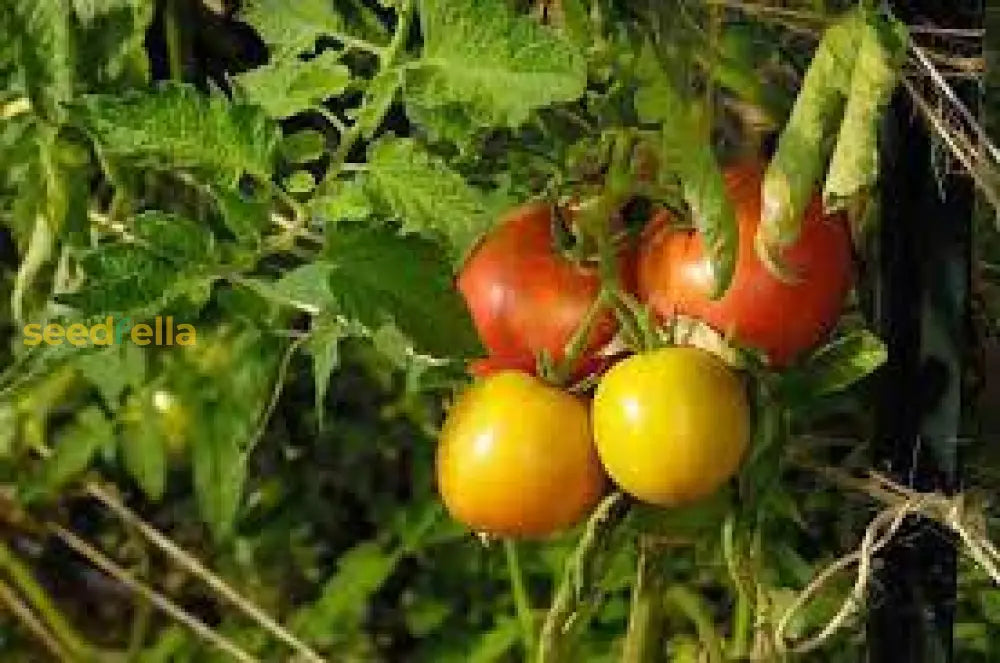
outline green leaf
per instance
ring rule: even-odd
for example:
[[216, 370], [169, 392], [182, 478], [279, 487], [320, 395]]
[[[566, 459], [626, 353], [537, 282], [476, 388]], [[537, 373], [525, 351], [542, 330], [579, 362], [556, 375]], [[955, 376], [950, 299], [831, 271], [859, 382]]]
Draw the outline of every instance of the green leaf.
[[319, 131], [312, 129], [304, 129], [295, 133], [286, 135], [283, 139], [279, 149], [282, 157], [291, 164], [302, 164], [320, 159], [325, 153], [327, 148], [326, 137]]
[[70, 21], [70, 8], [67, 0], [7, 0], [0, 7], [0, 34], [4, 35], [4, 41], [12, 40], [18, 63], [24, 70], [29, 94], [34, 105], [40, 109], [51, 119], [59, 119], [62, 115], [61, 105], [73, 96], [73, 60]]
[[153, 93], [132, 91], [123, 95], [90, 95], [74, 106], [74, 119], [84, 127], [107, 155], [130, 159], [153, 168], [197, 168], [233, 182], [244, 173], [269, 180], [280, 135], [276, 125], [257, 107], [230, 103], [225, 98], [205, 96], [191, 86], [167, 83]]
[[207, 230], [180, 216], [158, 211], [148, 211], [137, 216], [130, 230], [134, 235], [135, 243], [116, 243], [100, 246], [81, 256], [81, 264], [87, 279], [78, 291], [59, 295], [58, 300], [77, 309], [86, 315], [122, 315], [140, 317], [153, 315], [178, 298], [186, 296], [196, 302], [215, 279], [216, 264], [213, 252], [214, 239]]
[[150, 64], [144, 41], [148, 30], [154, 19], [156, 11], [155, 3], [138, 0], [74, 0], [81, 25], [75, 41], [77, 66], [76, 76], [79, 81], [86, 81], [88, 89], [113, 90], [145, 87], [150, 77]]
[[888, 357], [886, 346], [878, 337], [866, 330], [851, 332], [835, 340], [812, 355], [801, 369], [806, 378], [808, 392], [817, 397], [843, 391], [873, 373], [885, 363]]
[[167, 474], [167, 457], [168, 441], [161, 422], [164, 415], [155, 406], [155, 392], [151, 389], [146, 389], [131, 398], [125, 408], [119, 446], [125, 468], [149, 498], [155, 501], [161, 499], [165, 490]]
[[829, 155], [832, 141], [840, 121], [845, 99], [850, 91], [852, 74], [864, 25], [863, 13], [852, 11], [836, 22], [826, 31], [810, 65], [789, 119], [780, 137], [777, 150], [767, 170], [763, 185], [762, 219], [757, 231], [756, 249], [766, 264], [780, 264], [780, 251], [798, 239], [805, 210], [814, 192]]
[[284, 180], [284, 187], [289, 193], [296, 194], [307, 194], [313, 191], [316, 187], [316, 181], [314, 176], [308, 171], [300, 170], [292, 173]]
[[300, 266], [285, 273], [281, 278], [274, 282], [256, 281], [252, 282], [256, 290], [270, 300], [308, 312], [313, 315], [332, 312], [336, 309], [336, 300], [330, 287], [329, 280], [334, 268], [324, 260]]
[[159, 257], [182, 265], [194, 263], [201, 264], [212, 262], [214, 238], [208, 230], [190, 220], [176, 214], [155, 210], [140, 213], [134, 218], [131, 230], [137, 241], [141, 243], [146, 250]]
[[665, 73], [650, 46], [646, 43], [640, 55], [636, 73], [643, 84], [637, 92], [635, 100], [637, 113], [644, 122], [659, 123], [661, 127], [662, 166], [680, 180], [684, 201], [689, 207], [694, 225], [701, 237], [711, 264], [713, 277], [712, 297], [720, 297], [730, 285], [735, 270], [739, 240], [737, 223], [722, 173], [702, 124]]
[[828, 212], [848, 209], [851, 201], [870, 190], [875, 184], [878, 173], [878, 129], [882, 114], [897, 84], [907, 53], [908, 36], [905, 26], [894, 19], [874, 15], [864, 25], [843, 118], [824, 188], [824, 205]]
[[112, 410], [117, 409], [123, 394], [130, 387], [137, 387], [144, 382], [146, 373], [145, 356], [142, 349], [131, 343], [122, 344], [90, 351], [82, 351], [73, 363], [87, 380], [97, 388], [107, 406]]
[[[114, 430], [102, 411], [97, 406], [90, 406], [78, 412], [73, 422], [58, 432], [53, 454], [45, 461], [39, 481], [32, 486], [41, 494], [48, 495], [53, 493], [85, 470], [98, 450], [114, 437]], [[28, 493], [35, 497], [34, 491]]]
[[340, 345], [350, 334], [348, 326], [331, 316], [320, 316], [313, 324], [309, 337], [303, 349], [311, 356], [314, 376], [315, 404], [318, 426], [321, 431], [324, 427], [325, 401], [332, 372], [340, 365]]
[[270, 117], [282, 119], [314, 108], [328, 98], [342, 94], [350, 83], [351, 77], [349, 69], [340, 62], [340, 54], [334, 51], [326, 51], [311, 60], [289, 59], [279, 59], [234, 77], [234, 86], [243, 101], [260, 106]]
[[365, 181], [366, 187], [373, 198], [382, 202], [401, 222], [403, 231], [447, 239], [454, 262], [459, 263], [478, 238], [492, 225], [496, 210], [484, 194], [468, 185], [461, 175], [453, 171], [440, 159], [427, 152], [413, 140], [392, 138], [379, 141], [370, 148], [368, 177]]
[[518, 127], [526, 121], [533, 110], [556, 103], [576, 100], [582, 95], [586, 84], [586, 63], [580, 51], [564, 38], [526, 16], [516, 16], [504, 0], [483, 0], [473, 3], [462, 0], [420, 0], [421, 31], [424, 37], [423, 57], [407, 70], [405, 89], [407, 103], [426, 109], [438, 108], [452, 104], [461, 104], [482, 125]]
[[402, 237], [385, 228], [345, 228], [329, 235], [326, 254], [333, 269], [328, 282], [337, 302], [338, 312], [374, 331], [387, 324], [393, 324], [412, 341], [415, 351], [437, 357], [471, 357], [481, 350], [468, 311], [453, 286], [451, 270], [437, 244], [412, 236]]
[[495, 626], [481, 635], [469, 654], [468, 663], [494, 663], [504, 660], [508, 653], [517, 646], [521, 637], [521, 630], [517, 620], [508, 618], [500, 618]]
[[369, 193], [365, 175], [359, 175], [347, 180], [337, 180], [326, 187], [324, 193], [314, 198], [309, 204], [313, 213], [321, 219], [334, 225], [345, 220], [359, 221], [369, 218], [373, 213], [373, 202]]
[[384, 585], [402, 557], [401, 551], [386, 551], [379, 544], [372, 542], [363, 542], [341, 555], [336, 573], [328, 580], [316, 602], [293, 617], [291, 626], [295, 632], [312, 643], [321, 646], [331, 646], [336, 634], [357, 630], [366, 614], [370, 598]]
[[211, 185], [211, 191], [223, 220], [226, 226], [240, 242], [258, 243], [262, 232], [270, 225], [270, 206], [266, 200], [253, 200], [245, 198], [239, 191], [223, 185]]
[[247, 460], [256, 442], [258, 429], [265, 423], [262, 418], [271, 399], [283, 347], [254, 328], [245, 328], [221, 342], [227, 343], [227, 360], [214, 368], [213, 373], [203, 378], [208, 382], [201, 386], [202, 401], [192, 401], [191, 455], [195, 492], [200, 514], [218, 542], [231, 536], [241, 502], [247, 471]]
[[335, 11], [334, 3], [324, 0], [297, 0], [290, 2], [283, 0], [249, 0], [242, 5], [241, 16], [243, 20], [252, 25], [271, 49], [283, 54], [295, 54], [312, 50], [318, 38], [324, 35], [330, 36], [340, 33], [344, 28], [343, 18]]
[[233, 408], [226, 408], [207, 416], [202, 424], [206, 427], [203, 435], [199, 436], [192, 448], [192, 464], [195, 493], [201, 515], [217, 540], [224, 540], [230, 536], [240, 504], [246, 477], [246, 467], [247, 455], [241, 447], [241, 434], [249, 433], [249, 428], [242, 418], [243, 412], [233, 412]]

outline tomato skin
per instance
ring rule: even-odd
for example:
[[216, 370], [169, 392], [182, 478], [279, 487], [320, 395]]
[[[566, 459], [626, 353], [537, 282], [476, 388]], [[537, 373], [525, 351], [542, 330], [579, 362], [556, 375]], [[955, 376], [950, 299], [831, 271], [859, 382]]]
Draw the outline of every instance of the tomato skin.
[[[490, 354], [512, 367], [533, 366], [538, 354], [545, 350], [556, 363], [564, 359], [566, 346], [598, 296], [601, 286], [600, 275], [595, 267], [577, 265], [558, 253], [553, 246], [552, 227], [553, 207], [543, 203], [532, 203], [511, 210], [474, 251], [463, 267], [457, 280], [457, 287], [465, 299], [480, 337]], [[609, 341], [615, 333], [617, 325], [613, 313], [608, 309], [599, 314], [591, 329], [583, 356], [591, 354]]]
[[542, 537], [577, 523], [595, 505], [603, 490], [605, 481], [593, 442], [587, 408], [582, 401], [523, 372], [505, 371], [485, 378], [468, 389], [450, 410], [441, 432], [437, 455], [437, 474], [439, 489], [445, 505], [454, 518], [474, 530], [499, 536]]
[[754, 238], [761, 216], [762, 167], [757, 164], [744, 164], [727, 170], [725, 176], [727, 189], [734, 204], [739, 230], [739, 248], [734, 278], [727, 292], [718, 300], [711, 300], [712, 276], [700, 236], [693, 231], [670, 230], [666, 213], [658, 215], [647, 227], [640, 252], [638, 272], [638, 295], [664, 321], [678, 314], [699, 318], [742, 345], [763, 351], [775, 367], [785, 367], [804, 352], [818, 345], [838, 320], [851, 280], [852, 259], [850, 235], [843, 215], [823, 216], [820, 198], [815, 196], [807, 209], [800, 239], [782, 254], [782, 260], [796, 278], [794, 282], [785, 282], [774, 276], [759, 259], [754, 248]]
[[696, 348], [672, 347], [632, 356], [611, 368], [597, 387], [593, 403], [593, 420], [595, 440], [602, 463], [613, 481], [626, 491], [642, 501], [661, 506], [674, 506], [689, 503], [710, 495], [737, 472], [749, 443], [750, 431], [750, 414], [743, 386], [736, 374], [714, 355]]

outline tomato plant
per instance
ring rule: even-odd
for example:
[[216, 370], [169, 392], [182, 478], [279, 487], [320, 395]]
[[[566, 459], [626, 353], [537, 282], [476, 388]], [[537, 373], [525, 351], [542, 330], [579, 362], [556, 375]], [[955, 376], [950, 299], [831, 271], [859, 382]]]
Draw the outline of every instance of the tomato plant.
[[[939, 265], [936, 242], [971, 237], [963, 211], [917, 235], [892, 208], [911, 127], [923, 121], [941, 135], [926, 151], [931, 185], [907, 188], [936, 210], [964, 164], [997, 207], [995, 151], [947, 85], [980, 87], [982, 30], [963, 21], [965, 2], [950, 3], [943, 32], [926, 19], [912, 31], [894, 15], [920, 4], [814, 0], [475, 0], [3, 0], [0, 11], [0, 661], [324, 661], [483, 663], [856, 661], [873, 640], [857, 615], [902, 588], [883, 581], [914, 538], [960, 539], [971, 554], [960, 575], [956, 661], [994, 661], [1000, 636], [991, 516], [973, 495], [924, 492], [924, 461], [954, 462], [966, 356], [960, 318], [968, 264]], [[912, 263], [921, 308], [886, 304], [882, 274], [901, 238], [934, 259]], [[877, 410], [903, 375], [900, 364], [913, 365], [913, 417], [936, 441], [882, 430]], [[999, 253], [991, 222], [975, 233], [987, 329], [996, 331]], [[969, 484], [989, 493], [996, 459], [971, 440], [964, 447], [982, 470]], [[911, 332], [941, 345], [909, 352], [892, 341]], [[195, 330], [188, 345], [173, 341], [181, 323]], [[899, 452], [888, 467], [878, 450], [891, 442]]]
[[738, 220], [739, 250], [732, 284], [720, 299], [711, 298], [712, 270], [704, 253], [703, 242], [695, 232], [671, 228], [669, 214], [659, 215], [647, 229], [639, 260], [639, 296], [663, 319], [684, 315], [698, 318], [741, 345], [763, 352], [775, 366], [785, 366], [819, 344], [838, 322], [851, 281], [852, 263], [850, 237], [845, 217], [823, 215], [821, 199], [814, 195], [803, 217], [801, 236], [780, 255], [782, 274], [775, 274], [776, 267], [763, 263], [753, 245], [761, 219], [763, 167], [753, 162], [726, 170], [726, 192], [733, 202]]
[[505, 536], [546, 535], [575, 524], [594, 506], [602, 491], [604, 479], [593, 443], [586, 406], [577, 399], [522, 373], [507, 371], [488, 377], [463, 394], [449, 412], [443, 427], [438, 452], [438, 481], [444, 503], [455, 517], [476, 531]]

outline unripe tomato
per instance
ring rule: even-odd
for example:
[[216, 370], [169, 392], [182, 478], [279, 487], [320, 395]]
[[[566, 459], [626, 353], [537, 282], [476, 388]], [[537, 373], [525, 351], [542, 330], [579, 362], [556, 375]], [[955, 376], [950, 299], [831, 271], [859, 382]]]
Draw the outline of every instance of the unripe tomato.
[[437, 478], [443, 502], [453, 517], [474, 530], [501, 536], [543, 536], [575, 524], [593, 507], [602, 492], [604, 479], [593, 442], [587, 408], [580, 400], [523, 372], [507, 371], [489, 376], [470, 387], [450, 410], [442, 430], [437, 455]]
[[734, 372], [717, 357], [703, 350], [687, 347], [674, 347], [632, 356], [611, 368], [599, 384], [593, 402], [594, 435], [600, 458], [609, 475], [623, 490], [648, 503], [664, 506], [672, 506], [691, 502], [711, 494], [736, 473], [749, 443], [749, 410], [743, 386]]
[[820, 198], [815, 196], [806, 211], [799, 240], [782, 253], [781, 259], [795, 279], [791, 281], [778, 279], [759, 259], [754, 248], [754, 237], [761, 218], [762, 168], [757, 164], [747, 164], [726, 170], [726, 186], [736, 213], [739, 232], [738, 256], [733, 280], [727, 292], [718, 300], [711, 300], [712, 273], [699, 235], [692, 231], [670, 230], [665, 214], [653, 219], [646, 231], [639, 258], [638, 294], [662, 320], [679, 314], [701, 319], [741, 345], [763, 351], [774, 366], [786, 366], [800, 354], [817, 345], [836, 323], [851, 282], [851, 246], [849, 233], [843, 216], [823, 216]]
[[[508, 366], [533, 365], [538, 354], [545, 350], [555, 362], [564, 359], [566, 346], [598, 296], [602, 284], [596, 267], [576, 264], [559, 253], [553, 244], [553, 207], [543, 203], [533, 203], [513, 209], [499, 223], [498, 227], [484, 239], [466, 262], [458, 276], [457, 285], [467, 304], [480, 337], [489, 354]], [[600, 314], [591, 329], [584, 356], [605, 345], [615, 333], [616, 323], [613, 313], [607, 310]]]

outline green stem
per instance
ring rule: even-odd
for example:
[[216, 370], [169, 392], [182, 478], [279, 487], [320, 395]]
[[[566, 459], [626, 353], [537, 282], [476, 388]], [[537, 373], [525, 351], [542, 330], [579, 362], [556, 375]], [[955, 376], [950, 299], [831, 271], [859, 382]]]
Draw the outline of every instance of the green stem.
[[565, 385], [571, 378], [579, 358], [587, 348], [590, 334], [599, 315], [608, 307], [614, 296], [608, 289], [602, 289], [586, 313], [584, 317], [567, 344], [564, 352], [564, 356], [553, 377], [553, 382], [559, 385]]
[[164, 15], [164, 26], [169, 72], [169, 77], [176, 81], [182, 81], [184, 77], [184, 63], [178, 3], [181, 0], [167, 0]]
[[652, 552], [645, 538], [640, 538], [638, 559], [635, 584], [632, 591], [631, 607], [626, 637], [622, 655], [622, 663], [652, 663], [659, 660], [662, 649], [662, 579], [658, 575]]
[[73, 656], [75, 660], [96, 660], [96, 649], [79, 634], [54, 604], [44, 589], [35, 578], [25, 563], [4, 542], [0, 540], [0, 567], [41, 618], [48, 626], [52, 634]]
[[[317, 195], [327, 192], [342, 169], [343, 165], [353, 148], [362, 137], [365, 126], [377, 126], [383, 119], [379, 117], [369, 123], [356, 122], [343, 134], [337, 148], [332, 157], [328, 171], [317, 189]], [[405, 0], [398, 13], [398, 18], [396, 30], [390, 43], [383, 49], [379, 49], [379, 74], [395, 65], [397, 59], [406, 42], [413, 16], [413, 0]]]
[[535, 634], [534, 617], [526, 588], [524, 577], [520, 566], [518, 554], [515, 542], [509, 539], [504, 539], [504, 546], [508, 570], [517, 616], [521, 627], [523, 644], [525, 652], [525, 660], [530, 660], [532, 652], [534, 648]]
[[674, 607], [682, 614], [695, 626], [700, 640], [707, 650], [709, 663], [723, 663], [724, 659], [722, 643], [715, 628], [714, 621], [709, 607], [701, 596], [687, 587], [680, 585], [675, 585], [667, 591], [664, 598], [666, 603]]

